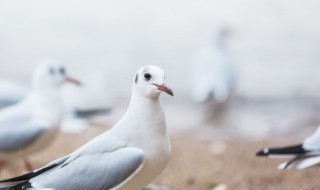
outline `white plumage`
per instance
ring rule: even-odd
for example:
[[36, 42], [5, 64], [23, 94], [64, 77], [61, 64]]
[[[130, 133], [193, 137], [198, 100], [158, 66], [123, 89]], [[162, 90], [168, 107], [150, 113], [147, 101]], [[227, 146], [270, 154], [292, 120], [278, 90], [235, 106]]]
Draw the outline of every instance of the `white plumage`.
[[130, 104], [127, 111], [120, 121], [111, 129], [95, 138], [69, 155], [56, 160], [50, 163], [46, 166], [32, 173], [20, 177], [2, 181], [0, 183], [0, 187], [15, 186], [14, 189], [22, 189], [27, 187], [39, 189], [47, 188], [51, 189], [68, 190], [97, 190], [106, 189], [129, 190], [141, 190], [155, 179], [164, 169], [168, 162], [170, 154], [170, 143], [166, 127], [165, 113], [162, 104], [159, 99], [160, 93], [163, 92], [173, 95], [172, 91], [164, 83], [165, 74], [159, 67], [153, 66], [145, 66], [137, 71], [133, 84]]
[[66, 76], [64, 66], [54, 61], [50, 61], [38, 66], [33, 74], [32, 85], [32, 92], [26, 97], [18, 103], [3, 109], [0, 113], [0, 167], [5, 162], [17, 158], [25, 158], [26, 169], [30, 170], [31, 166], [26, 159], [28, 155], [33, 153], [42, 149], [51, 142], [58, 130], [58, 127], [62, 118], [63, 108], [59, 92], [59, 88], [62, 83], [67, 80], [74, 82], [76, 81]]
[[230, 96], [235, 86], [235, 81], [236, 77], [234, 65], [233, 60], [227, 47], [226, 48], [225, 39], [228, 31], [224, 26], [216, 27], [212, 39], [208, 40], [199, 50], [196, 54], [192, 69], [193, 81], [193, 97], [196, 102], [202, 102], [211, 101], [219, 103], [225, 102]]

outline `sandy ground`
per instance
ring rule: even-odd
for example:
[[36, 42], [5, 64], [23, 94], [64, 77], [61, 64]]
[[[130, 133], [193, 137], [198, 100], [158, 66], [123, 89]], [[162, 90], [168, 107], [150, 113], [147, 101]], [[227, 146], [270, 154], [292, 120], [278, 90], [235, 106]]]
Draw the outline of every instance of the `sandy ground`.
[[[289, 145], [299, 142], [314, 131], [319, 119], [317, 115], [320, 103], [316, 101], [296, 99], [292, 101], [247, 102], [242, 100], [235, 101], [226, 111], [222, 120], [216, 125], [208, 121], [199, 121], [201, 113], [195, 109], [173, 106], [167, 106], [168, 125], [172, 143], [172, 155], [169, 165], [161, 176], [154, 183], [173, 190], [210, 190], [220, 184], [225, 184], [229, 190], [320, 190], [319, 167], [314, 167], [299, 171], [295, 170], [277, 170], [277, 165], [287, 160], [283, 159], [268, 159], [255, 157], [255, 153], [260, 149], [269, 146]], [[30, 157], [34, 168], [40, 167], [54, 159], [67, 154], [107, 129], [113, 124], [106, 127], [100, 126], [90, 127], [80, 134], [71, 134], [61, 133], [51, 146], [47, 149]], [[1, 179], [14, 176], [25, 172], [21, 161], [10, 163], [1, 175]], [[112, 115], [112, 123], [122, 116], [124, 109]], [[259, 134], [256, 127], [260, 127], [265, 136], [256, 136], [251, 138], [253, 134]], [[244, 122], [248, 116], [251, 116], [250, 122]], [[269, 126], [267, 131], [263, 126]], [[265, 125], [255, 126], [260, 123]]]
[[[282, 141], [266, 141], [257, 143], [247, 142], [235, 139], [223, 141], [212, 140], [199, 138], [189, 133], [172, 137], [172, 156], [169, 165], [161, 176], [156, 180], [155, 184], [175, 190], [202, 190], [211, 189], [219, 184], [225, 184], [229, 190], [313, 190], [320, 189], [319, 175], [319, 167], [315, 167], [300, 171], [293, 170], [287, 171], [281, 171], [276, 169], [277, 165], [285, 160], [282, 159], [272, 160], [254, 157], [256, 151], [266, 145], [274, 146], [279, 144], [290, 143]], [[45, 151], [35, 155], [30, 158], [35, 168], [41, 167], [49, 161], [70, 152], [103, 130], [101, 129], [91, 128], [85, 132], [85, 136], [79, 135], [61, 134], [52, 146]], [[9, 170], [4, 171], [1, 176], [2, 179], [26, 172], [21, 170], [22, 166], [22, 162], [16, 162], [8, 167]], [[221, 146], [221, 142], [226, 148], [219, 154], [215, 150], [217, 146]]]
[[280, 171], [275, 168], [282, 160], [277, 160], [259, 159], [254, 156], [256, 151], [267, 144], [274, 146], [282, 142], [262, 142], [256, 143], [233, 140], [234, 141], [224, 141], [226, 150], [220, 154], [215, 153], [214, 148], [219, 141], [211, 140], [200, 140], [196, 138], [189, 139], [190, 135], [187, 135], [182, 138], [173, 139], [173, 156], [168, 168], [158, 181], [162, 182], [166, 182], [174, 189], [190, 189], [194, 190], [205, 189], [211, 189], [221, 183], [226, 185], [228, 189], [237, 190], [260, 190], [309, 189], [320, 189], [319, 174], [319, 168], [312, 168], [301, 171]]

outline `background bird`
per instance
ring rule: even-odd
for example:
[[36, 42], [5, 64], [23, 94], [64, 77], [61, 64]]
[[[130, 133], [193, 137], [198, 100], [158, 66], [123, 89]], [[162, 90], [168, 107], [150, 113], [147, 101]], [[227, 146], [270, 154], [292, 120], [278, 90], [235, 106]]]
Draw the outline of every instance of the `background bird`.
[[31, 166], [26, 157], [31, 154], [44, 148], [51, 142], [56, 135], [61, 120], [63, 115], [63, 107], [59, 91], [60, 85], [67, 81], [79, 85], [80, 83], [76, 80], [68, 76], [63, 65], [55, 61], [49, 61], [38, 66], [34, 72], [32, 82], [32, 92], [20, 102], [16, 104], [3, 109], [0, 113], [0, 170], [4, 163], [5, 162], [17, 158], [23, 158], [27, 170], [32, 170]]
[[[95, 92], [91, 89], [94, 87], [93, 81], [85, 81], [81, 80], [82, 86], [81, 88], [72, 88], [69, 86], [61, 90], [62, 101], [64, 106], [64, 117], [62, 123], [60, 127], [61, 131], [71, 133], [79, 133], [88, 128], [93, 121], [98, 117], [104, 117], [110, 114], [112, 109], [100, 102], [102, 98], [97, 98], [97, 94], [100, 92]], [[31, 88], [26, 85], [22, 82], [11, 79], [0, 79], [0, 110], [6, 107], [17, 103], [26, 98], [31, 91]]]
[[196, 102], [204, 102], [211, 101], [219, 103], [222, 103], [228, 100], [234, 89], [236, 76], [233, 60], [230, 54], [229, 50], [226, 45], [226, 37], [228, 36], [229, 30], [225, 26], [221, 25], [217, 25], [214, 29], [213, 36], [211, 39], [206, 41], [198, 51], [195, 58], [192, 70], [194, 86], [193, 91], [193, 97]]
[[149, 65], [143, 67], [136, 72], [132, 88], [132, 93], [130, 103], [126, 113], [118, 123], [111, 129], [95, 138], [69, 155], [58, 159], [50, 163], [46, 166], [31, 173], [18, 177], [0, 182], [0, 187], [14, 187], [14, 189], [36, 188], [46, 188], [64, 190], [85, 190], [89, 189], [94, 190], [108, 189], [129, 190], [140, 190], [153, 181], [165, 168], [168, 162], [170, 154], [170, 142], [167, 134], [165, 113], [159, 98], [161, 92], [165, 92], [173, 96], [172, 90], [164, 84], [165, 75], [162, 69], [158, 67]]
[[280, 164], [278, 168], [281, 169], [288, 169], [290, 168], [303, 169], [320, 163], [320, 125], [314, 134], [313, 134], [302, 142], [296, 145], [284, 147], [276, 148], [266, 148], [261, 150], [256, 154], [257, 156], [278, 157], [284, 157], [293, 158], [287, 162]]

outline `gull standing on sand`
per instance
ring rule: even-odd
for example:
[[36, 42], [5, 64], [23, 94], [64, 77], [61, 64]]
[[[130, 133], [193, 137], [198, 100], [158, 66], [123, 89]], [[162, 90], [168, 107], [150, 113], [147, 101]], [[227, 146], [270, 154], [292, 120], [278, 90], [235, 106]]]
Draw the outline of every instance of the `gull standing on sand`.
[[302, 169], [313, 166], [313, 165], [320, 164], [320, 125], [315, 132], [315, 133], [302, 142], [296, 145], [284, 147], [276, 148], [266, 148], [261, 150], [255, 155], [260, 156], [261, 156], [285, 158], [292, 158], [290, 161], [283, 163], [279, 165], [278, 169], [289, 169], [291, 168]]
[[33, 153], [42, 149], [52, 141], [58, 131], [58, 127], [62, 118], [63, 111], [63, 107], [59, 91], [59, 87], [66, 81], [78, 84], [80, 83], [76, 80], [67, 76], [64, 66], [54, 61], [50, 61], [38, 66], [33, 74], [32, 85], [32, 92], [25, 98], [18, 103], [3, 109], [0, 113], [0, 172], [5, 162], [18, 158], [23, 158], [26, 169], [32, 171], [31, 165], [27, 159], [28, 155]]
[[173, 96], [172, 90], [164, 84], [165, 78], [165, 73], [161, 68], [151, 65], [143, 67], [136, 72], [133, 82], [132, 93], [130, 103], [126, 113], [122, 118], [114, 127], [90, 141], [69, 155], [58, 159], [50, 163], [44, 167], [31, 173], [11, 179], [0, 181], [0, 187], [13, 187], [18, 190], [30, 188], [41, 189], [45, 188], [49, 189], [68, 190], [105, 190], [109, 189], [124, 190], [141, 190], [155, 179], [164, 169], [168, 162], [170, 154], [170, 143], [166, 127], [165, 113], [161, 102], [159, 98], [161, 92], [165, 92]]

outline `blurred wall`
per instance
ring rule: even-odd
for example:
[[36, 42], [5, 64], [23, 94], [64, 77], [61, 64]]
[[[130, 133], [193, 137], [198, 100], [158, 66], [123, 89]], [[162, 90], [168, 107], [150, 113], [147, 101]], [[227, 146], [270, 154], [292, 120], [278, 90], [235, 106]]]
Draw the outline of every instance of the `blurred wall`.
[[239, 74], [238, 95], [253, 98], [277, 97], [297, 95], [317, 96], [320, 92], [320, 52], [320, 14], [319, 9], [320, 1], [314, 0], [256, 0], [169, 0], [157, 1], [135, 0], [107, 1], [99, 0], [89, 1], [57, 0], [53, 1], [33, 0], [11, 0], [9, 1], [0, 1], [0, 76], [25, 79], [29, 79], [33, 67], [42, 59], [53, 58], [63, 61], [75, 75], [90, 79], [102, 85], [105, 91], [125, 97], [129, 95], [132, 78], [135, 71], [141, 66], [147, 64], [154, 64], [163, 67], [167, 74], [167, 82], [174, 89], [177, 96], [181, 98], [189, 97], [189, 70], [195, 52], [202, 43], [210, 38], [210, 32], [215, 23], [224, 23], [232, 29], [228, 44], [234, 56]]

